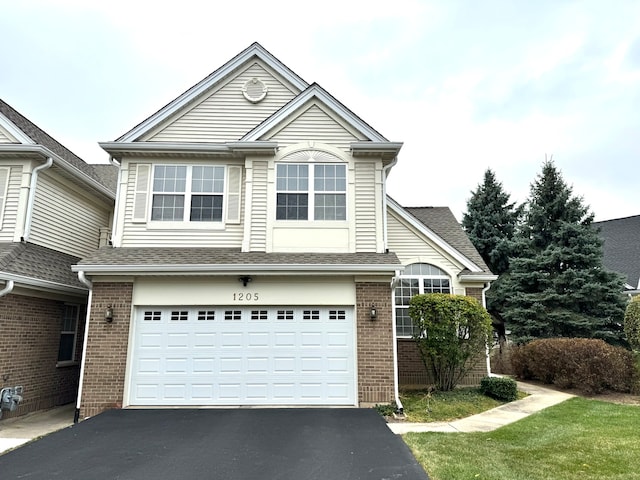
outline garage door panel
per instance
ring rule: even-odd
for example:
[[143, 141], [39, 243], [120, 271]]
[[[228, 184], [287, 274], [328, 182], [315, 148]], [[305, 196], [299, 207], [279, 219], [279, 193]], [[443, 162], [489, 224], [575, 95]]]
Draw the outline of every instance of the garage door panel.
[[347, 308], [305, 307], [255, 307], [240, 309], [233, 307], [149, 308], [138, 308], [134, 334], [129, 404], [137, 405], [354, 405], [355, 401], [354, 323], [352, 310]]

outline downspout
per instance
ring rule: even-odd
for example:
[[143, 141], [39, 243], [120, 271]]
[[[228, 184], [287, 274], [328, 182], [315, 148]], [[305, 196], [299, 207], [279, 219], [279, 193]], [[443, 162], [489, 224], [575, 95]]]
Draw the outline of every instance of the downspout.
[[403, 414], [403, 406], [400, 399], [399, 392], [398, 365], [397, 333], [396, 329], [395, 298], [394, 291], [399, 275], [399, 271], [397, 271], [391, 282], [392, 300], [392, 321], [393, 343], [394, 372], [394, 392], [396, 405], [398, 413]]
[[2, 297], [6, 295], [11, 293], [14, 287], [14, 281], [12, 280], [6, 280], [4, 288], [0, 291], [0, 297]]
[[387, 199], [386, 184], [387, 178], [389, 174], [390, 169], [397, 164], [398, 160], [397, 155], [393, 160], [393, 161], [383, 168], [383, 205], [383, 209], [382, 213], [383, 217], [383, 240], [384, 250], [385, 254], [388, 250], [387, 229]]
[[[491, 369], [490, 359], [490, 355], [489, 340], [487, 340], [486, 347], [486, 358], [487, 374], [489, 377], [492, 376]], [[491, 288], [491, 282], [487, 282], [486, 287], [483, 288], [482, 293], [482, 305], [485, 309], [486, 311], [486, 297], [485, 295], [487, 291]]]
[[120, 194], [119, 196], [121, 177], [121, 164], [110, 155], [109, 158], [109, 162], [114, 166], [118, 168], [117, 182], [116, 187], [116, 195], [114, 207], [113, 224], [111, 234], [111, 242], [112, 246], [117, 247], [114, 243], [118, 237], [117, 236], [118, 218], [119, 206], [120, 200], [119, 202]]
[[89, 322], [91, 311], [93, 287], [92, 282], [85, 277], [84, 271], [78, 271], [78, 277], [80, 282], [87, 286], [89, 290], [88, 301], [85, 324], [82, 354], [80, 369], [80, 374], [78, 392], [74, 417], [74, 423], [78, 423], [79, 419], [83, 385], [88, 338], [89, 328]]
[[[393, 352], [394, 376], [394, 393], [397, 411], [402, 414], [403, 412], [403, 406], [400, 400], [399, 391], [398, 366], [398, 356], [397, 339], [394, 290], [399, 274], [397, 270], [391, 284], [392, 312], [391, 310], [392, 322]], [[384, 253], [388, 252], [387, 217], [387, 199], [386, 182], [391, 168], [397, 164], [398, 160], [397, 155], [387, 166], [383, 167], [383, 197], [382, 201], [383, 229], [383, 239]]]
[[30, 236], [33, 208], [35, 200], [36, 186], [39, 172], [50, 168], [53, 164], [53, 157], [48, 157], [47, 161], [43, 164], [33, 169], [31, 176], [29, 196], [27, 205], [27, 209], [23, 232], [21, 239], [22, 242], [27, 242]]

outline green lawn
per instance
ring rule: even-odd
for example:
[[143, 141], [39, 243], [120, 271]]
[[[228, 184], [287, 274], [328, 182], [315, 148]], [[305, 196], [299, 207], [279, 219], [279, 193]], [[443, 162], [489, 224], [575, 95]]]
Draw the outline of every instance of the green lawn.
[[446, 392], [430, 392], [422, 390], [402, 392], [400, 396], [408, 422], [427, 422], [448, 421], [474, 415], [501, 405], [505, 403], [483, 395], [478, 388], [461, 388]]
[[403, 437], [430, 476], [432, 480], [538, 480], [565, 480], [640, 479], [640, 406], [619, 405], [581, 398], [574, 398], [537, 413], [515, 423], [487, 433], [410, 433]]

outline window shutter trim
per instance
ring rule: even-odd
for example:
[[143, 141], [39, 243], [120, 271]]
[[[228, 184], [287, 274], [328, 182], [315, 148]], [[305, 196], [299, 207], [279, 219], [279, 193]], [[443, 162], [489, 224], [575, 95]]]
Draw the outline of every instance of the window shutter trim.
[[6, 167], [4, 168], [0, 168], [0, 230], [2, 229], [2, 225], [3, 221], [6, 202], [6, 197], [8, 192], [8, 188], [10, 168]]
[[236, 224], [240, 223], [241, 209], [242, 170], [242, 167], [238, 166], [229, 166], [227, 172], [228, 177], [227, 186], [227, 203], [226, 222], [232, 224]]
[[137, 164], [134, 196], [133, 209], [133, 222], [146, 222], [147, 218], [149, 191], [151, 176], [151, 164]]

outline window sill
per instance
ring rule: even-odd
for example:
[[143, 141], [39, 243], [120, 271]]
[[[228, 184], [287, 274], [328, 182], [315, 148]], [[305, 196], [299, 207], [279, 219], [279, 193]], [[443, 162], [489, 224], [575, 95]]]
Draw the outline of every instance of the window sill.
[[284, 228], [288, 227], [295, 228], [300, 228], [302, 227], [311, 229], [318, 228], [316, 229], [335, 228], [344, 228], [350, 224], [347, 220], [337, 220], [339, 221], [331, 220], [276, 220], [274, 226], [280, 228]]
[[165, 222], [151, 221], [146, 223], [146, 228], [149, 230], [163, 231], [180, 230], [223, 230], [226, 228], [226, 224], [222, 222]]
[[56, 368], [62, 368], [67, 367], [78, 366], [80, 362], [76, 361], [58, 361], [56, 364]]

